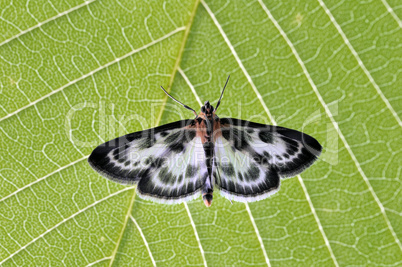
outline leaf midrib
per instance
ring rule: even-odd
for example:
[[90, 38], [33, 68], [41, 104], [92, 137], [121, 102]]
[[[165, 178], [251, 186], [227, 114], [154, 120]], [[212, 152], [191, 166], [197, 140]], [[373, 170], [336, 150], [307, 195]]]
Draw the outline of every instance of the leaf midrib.
[[[170, 77], [169, 84], [168, 88], [166, 88], [168, 92], [170, 92], [177, 72], [181, 61], [182, 57], [187, 41], [196, 13], [198, 7], [201, 0], [196, 0], [193, 10], [190, 16], [188, 24], [186, 25], [184, 34], [175, 64], [172, 71], [172, 75]], [[132, 212], [132, 210], [136, 197], [136, 189], [135, 189], [131, 198], [128, 208], [123, 226], [118, 240], [116, 244], [115, 250], [113, 252], [112, 257], [108, 266], [112, 266], [116, 256], [121, 243], [122, 237], [123, 237], [127, 226], [128, 220]], [[166, 105], [168, 98], [167, 94], [163, 100], [161, 110], [156, 122], [156, 127], [160, 124]], [[207, 266], [204, 255], [203, 251], [201, 248], [201, 243], [199, 243], [200, 248], [200, 252], [203, 258], [205, 267]], [[190, 220], [192, 221], [191, 215], [192, 214], [188, 213]], [[149, 255], [152, 260], [154, 262], [152, 255]], [[200, 241], [197, 239], [198, 243]], [[190, 211], [187, 209], [188, 212]], [[150, 254], [150, 247], [149, 252]]]

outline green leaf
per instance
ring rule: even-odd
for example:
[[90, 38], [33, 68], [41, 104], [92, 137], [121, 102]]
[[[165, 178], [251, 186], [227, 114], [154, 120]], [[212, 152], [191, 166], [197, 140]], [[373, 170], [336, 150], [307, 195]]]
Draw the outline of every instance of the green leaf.
[[[54, 2], [40, 1], [3, 2], [0, 18], [0, 91], [0, 265], [134, 266], [161, 265], [252, 265], [291, 266], [402, 265], [402, 195], [401, 191], [402, 141], [401, 61], [402, 9], [398, 1], [384, 0], [339, 2], [334, 0], [296, 1], [196, 1], [140, 2], [111, 0]], [[270, 198], [249, 204], [231, 203], [216, 192], [213, 205], [207, 209], [200, 199], [178, 205], [164, 205], [142, 200], [135, 193], [135, 188], [119, 185], [100, 176], [90, 168], [86, 160], [91, 151], [98, 145], [117, 136], [192, 116], [189, 112], [167, 98], [159, 88], [162, 84], [179, 100], [196, 109], [206, 100], [216, 103], [228, 74], [231, 78], [219, 111], [219, 117], [234, 117], [301, 130], [317, 138], [325, 148], [320, 160], [300, 176], [282, 180], [281, 190]]]

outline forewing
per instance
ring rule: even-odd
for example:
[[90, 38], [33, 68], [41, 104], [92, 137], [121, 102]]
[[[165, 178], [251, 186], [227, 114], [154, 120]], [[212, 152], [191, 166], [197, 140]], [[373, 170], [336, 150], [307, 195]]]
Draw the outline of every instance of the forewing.
[[215, 132], [215, 152], [216, 156], [215, 160], [216, 172], [216, 184], [221, 190], [222, 194], [229, 198], [239, 201], [252, 201], [262, 199], [277, 191], [279, 187], [280, 181], [279, 177], [283, 178], [297, 175], [312, 164], [320, 154], [322, 149], [321, 145], [312, 137], [298, 131], [285, 128], [255, 123], [237, 119], [225, 118], [220, 120], [219, 126]]
[[193, 126], [195, 120], [184, 120], [140, 132], [132, 133], [107, 142], [99, 146], [93, 151], [88, 160], [91, 166], [102, 175], [114, 181], [124, 184], [131, 184], [138, 183], [137, 189], [139, 196], [144, 198], [167, 203], [177, 203], [198, 196], [206, 177], [205, 156], [202, 149], [201, 139], [196, 136], [196, 130]]

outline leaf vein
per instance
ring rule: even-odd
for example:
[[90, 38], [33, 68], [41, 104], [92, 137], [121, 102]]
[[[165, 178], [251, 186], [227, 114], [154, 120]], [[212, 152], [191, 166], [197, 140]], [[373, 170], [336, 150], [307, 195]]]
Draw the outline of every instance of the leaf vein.
[[136, 191], [136, 189], [134, 189], [133, 192], [133, 194], [130, 200], [129, 206], [126, 214], [124, 224], [121, 231], [117, 241], [116, 247], [112, 253], [111, 258], [109, 265], [110, 266], [112, 266], [115, 258], [117, 254], [117, 252], [123, 236], [128, 223], [129, 217], [133, 217], [132, 216], [130, 213], [132, 212], [132, 208], [135, 201]]
[[47, 94], [25, 106], [20, 108], [15, 111], [8, 114], [2, 118], [0, 118], [0, 122], [6, 119], [15, 115], [24, 110], [61, 91], [67, 87], [76, 83], [114, 64], [119, 62], [124, 59], [131, 56], [136, 53], [137, 53], [166, 39], [181, 31], [185, 30], [185, 27], [180, 27], [157, 39], [139, 48], [135, 49], [121, 57], [117, 58], [98, 68], [76, 79], [71, 81], [57, 89], [54, 90], [48, 94]]
[[153, 264], [153, 266], [156, 266], [156, 263], [154, 259], [150, 249], [149, 246], [148, 242], [146, 240], [145, 236], [142, 231], [140, 227], [135, 219], [131, 214], [130, 217], [130, 218], [137, 228], [143, 240], [150, 257], [151, 260]]
[[324, 10], [339, 33], [343, 39], [345, 43], [353, 55], [356, 59], [359, 65], [364, 72], [368, 78], [370, 82], [374, 87], [378, 94], [386, 105], [389, 110], [400, 126], [402, 127], [402, 122], [398, 115], [392, 106], [387, 98], [386, 98], [378, 84], [375, 81], [371, 74], [366, 67], [357, 52], [354, 48], [341, 28], [330, 11], [322, 0], [318, 0], [321, 6]]
[[191, 215], [190, 211], [186, 202], [184, 202], [184, 205], [189, 217], [192, 227], [194, 231], [195, 236], [198, 243], [199, 247], [203, 260], [204, 266], [207, 267], [207, 263], [205, 258], [205, 254], [200, 241], [196, 227]]
[[[83, 3], [72, 8], [68, 10], [62, 12], [56, 15], [33, 26], [27, 29], [22, 31], [19, 33], [0, 43], [0, 47], [8, 43], [13, 40], [18, 38], [23, 35], [36, 29], [39, 28], [45, 24], [46, 24], [63, 16], [68, 14], [85, 6], [87, 6], [93, 2], [97, 1], [95, 0], [88, 0]], [[17, 27], [14, 25], [13, 25], [13, 26]]]
[[401, 29], [402, 27], [402, 22], [400, 18], [396, 15], [393, 9], [388, 3], [386, 0], [381, 0], [384, 5], [387, 9], [387, 11], [391, 14], [394, 19], [398, 24]]
[[75, 213], [69, 217], [64, 219], [38, 236], [34, 238], [29, 242], [11, 254], [3, 260], [0, 262], [0, 266], [1, 265], [22, 251], [35, 242], [39, 239], [43, 237], [50, 232], [54, 230], [63, 224], [74, 218], [80, 214], [91, 208], [104, 201], [110, 198], [128, 190], [135, 189], [134, 187], [127, 187], [123, 189], [107, 196], [101, 199], [96, 201], [84, 208]]
[[0, 203], [13, 196], [28, 188], [29, 188], [35, 184], [57, 173], [84, 160], [85, 159], [86, 159], [90, 156], [86, 156], [84, 157], [79, 159], [61, 167], [54, 171], [22, 187], [18, 189], [12, 193], [0, 199]]

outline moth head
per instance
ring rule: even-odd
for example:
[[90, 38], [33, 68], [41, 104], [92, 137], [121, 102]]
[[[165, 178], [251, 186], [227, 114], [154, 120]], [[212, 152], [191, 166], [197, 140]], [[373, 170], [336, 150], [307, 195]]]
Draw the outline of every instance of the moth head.
[[[227, 80], [223, 89], [220, 97], [215, 108], [211, 105], [210, 104], [207, 100], [201, 108], [201, 112], [203, 113], [208, 117], [212, 117], [214, 112], [217, 110], [220, 104], [221, 100], [223, 96], [224, 91], [229, 80], [230, 76], [228, 76]], [[172, 96], [161, 86], [161, 89], [172, 99], [176, 102], [180, 104], [185, 108], [192, 111], [196, 117], [197, 119], [198, 115], [197, 112], [195, 110], [179, 101]]]
[[212, 115], [214, 111], [214, 107], [211, 105], [210, 105], [209, 101], [207, 101], [203, 104], [205, 105], [201, 107], [201, 112], [203, 112], [206, 116], [210, 116]]

